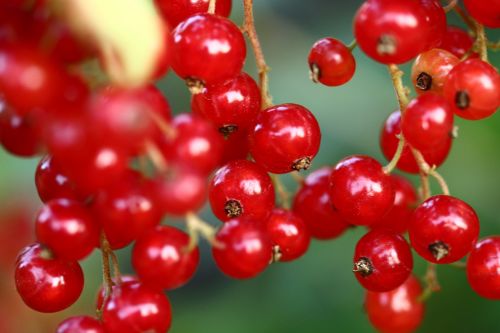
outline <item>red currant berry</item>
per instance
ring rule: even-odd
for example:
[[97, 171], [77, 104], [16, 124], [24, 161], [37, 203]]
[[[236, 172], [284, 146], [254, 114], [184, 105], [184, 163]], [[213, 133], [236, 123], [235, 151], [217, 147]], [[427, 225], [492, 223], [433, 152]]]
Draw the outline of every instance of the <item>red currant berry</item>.
[[384, 292], [392, 290], [402, 285], [410, 275], [413, 268], [413, 259], [411, 250], [407, 242], [402, 236], [387, 230], [380, 229], [370, 231], [360, 239], [356, 245], [354, 257], [353, 261], [354, 265], [353, 271], [360, 284], [367, 290], [377, 292]]
[[225, 138], [223, 146], [223, 154], [222, 158], [221, 165], [223, 165], [235, 160], [243, 160], [247, 159], [249, 154], [249, 150], [248, 135], [246, 131], [242, 131], [240, 130], [226, 137]]
[[474, 209], [464, 202], [456, 198], [445, 195], [437, 195], [428, 199], [419, 206], [415, 211], [410, 222], [409, 231], [409, 237], [412, 246], [418, 254], [428, 261], [440, 264], [446, 264], [454, 262], [465, 256], [473, 247], [477, 239], [479, 232], [479, 221]]
[[104, 333], [104, 329], [101, 323], [97, 320], [91, 317], [87, 316], [74, 316], [76, 317], [71, 317], [63, 321], [58, 327], [56, 333]]
[[351, 80], [354, 74], [356, 66], [355, 60], [351, 52], [351, 50], [338, 40], [333, 38], [324, 38], [319, 40], [315, 43], [310, 51], [308, 59], [311, 79], [316, 83], [320, 82], [325, 85], [330, 86], [337, 86], [342, 85]]
[[197, 85], [201, 83], [207, 85], [215, 84], [234, 77], [242, 70], [246, 54], [246, 47], [244, 38], [239, 28], [231, 21], [222, 17], [204, 13], [195, 15], [190, 17], [178, 25], [172, 33], [173, 39], [173, 44], [171, 49], [173, 70], [182, 78], [188, 81], [188, 85]]
[[[138, 284], [139, 282], [138, 277], [131, 275], [121, 275], [120, 279], [112, 278], [112, 284], [109, 289], [110, 293], [109, 292], [108, 298], [113, 293], [115, 289], [122, 287], [120, 286]], [[97, 294], [96, 301], [96, 309], [102, 309], [104, 301], [107, 297], [106, 298], [107, 291], [107, 287], [104, 282], [100, 287]]]
[[265, 228], [265, 224], [260, 221], [256, 221], [242, 218], [236, 218], [225, 223], [216, 235], [216, 242], [220, 245], [212, 247], [212, 255], [219, 269], [225, 274], [233, 278], [240, 279], [245, 279], [254, 277], [265, 270], [269, 264], [272, 258], [272, 242]]
[[51, 249], [56, 257], [65, 260], [80, 260], [89, 255], [98, 244], [99, 240], [99, 233], [98, 228], [84, 205], [76, 201], [65, 199], [56, 199], [49, 202], [39, 211], [35, 221], [35, 228], [38, 241]]
[[27, 306], [37, 311], [47, 313], [60, 311], [69, 307], [78, 299], [82, 291], [84, 283], [84, 278], [82, 270], [79, 264], [73, 261], [65, 261], [58, 259], [54, 259], [48, 250], [43, 248], [40, 244], [36, 243], [25, 248], [18, 257], [15, 270], [15, 279], [17, 291]]
[[310, 232], [312, 237], [322, 240], [331, 239], [338, 237], [347, 229], [349, 225], [334, 209], [331, 204], [329, 190], [329, 178], [333, 168], [325, 167], [313, 172], [306, 177], [302, 185], [295, 196], [293, 204], [293, 210], [297, 215], [301, 217], [306, 224]]
[[476, 120], [485, 118], [490, 116], [496, 112], [500, 105], [500, 76], [495, 68], [489, 64], [478, 59], [469, 59], [455, 66], [449, 75], [444, 86], [444, 95], [453, 107], [455, 114], [465, 119]]
[[395, 193], [395, 197], [393, 206], [385, 216], [378, 222], [371, 227], [376, 228], [383, 228], [391, 230], [397, 233], [402, 234], [407, 231], [410, 219], [417, 204], [417, 194], [411, 182], [401, 176], [392, 174], [391, 177]]
[[172, 128], [175, 133], [175, 137], [170, 140], [166, 137], [161, 142], [159, 146], [166, 159], [181, 167], [186, 167], [203, 175], [210, 174], [221, 162], [223, 151], [223, 137], [217, 131], [214, 126], [204, 119], [192, 114], [180, 114], [175, 117], [172, 123]]
[[298, 171], [308, 169], [317, 153], [320, 145], [321, 133], [319, 125], [313, 114], [307, 109], [301, 105], [288, 103], [274, 106], [264, 110], [257, 116], [256, 122], [250, 133], [249, 141], [250, 143], [250, 151], [257, 164], [262, 166], [268, 171], [274, 173], [286, 173], [294, 170]]
[[189, 236], [182, 231], [170, 226], [159, 226], [142, 235], [135, 243], [132, 254], [132, 264], [140, 279], [146, 285], [154, 288], [163, 289], [172, 289], [177, 288], [187, 283], [193, 276], [199, 264], [200, 256], [198, 247], [188, 252], [187, 247], [189, 243]]
[[[397, 148], [399, 141], [399, 136], [401, 132], [401, 112], [397, 109], [387, 118], [383, 126], [380, 138], [380, 145], [383, 153], [387, 160], [392, 160]], [[445, 161], [451, 149], [453, 139], [450, 136], [442, 146], [434, 147], [428, 151], [420, 151], [428, 164], [438, 167]], [[405, 143], [401, 157], [397, 164], [397, 168], [408, 173], [419, 173], [419, 167], [414, 157], [408, 144]]]
[[425, 50], [431, 49], [439, 46], [441, 43], [446, 33], [447, 23], [446, 14], [439, 0], [418, 0], [421, 6], [425, 9], [426, 13], [426, 20], [428, 24], [429, 29], [428, 42], [427, 46]]
[[103, 325], [106, 333], [123, 333], [148, 332], [163, 333], [168, 331], [171, 325], [171, 308], [169, 300], [163, 293], [152, 290], [138, 283], [128, 283], [114, 288], [110, 298], [105, 303], [102, 315]]
[[357, 41], [361, 49], [370, 57], [379, 62], [386, 64], [394, 63], [399, 64], [406, 62], [415, 57], [429, 46], [430, 27], [426, 10], [419, 1], [379, 0], [371, 0], [365, 2], [358, 11], [354, 20], [354, 33]]
[[471, 251], [467, 261], [467, 279], [472, 289], [481, 296], [490, 299], [500, 299], [500, 236], [492, 236], [487, 238], [480, 240]]
[[[207, 13], [209, 5], [209, 0], [201, 0], [197, 1], [189, 0], [155, 0], [156, 5], [170, 25], [173, 27], [177, 26], [180, 22], [185, 20], [189, 17], [201, 13]], [[232, 4], [232, 0], [217, 0], [215, 8], [215, 14], [225, 17], [228, 17], [231, 11]]]
[[441, 146], [446, 145], [452, 135], [453, 127], [453, 113], [446, 99], [441, 96], [434, 93], [428, 93], [419, 96], [410, 102], [403, 115], [401, 125], [402, 132], [405, 138], [410, 145], [418, 150], [427, 151], [434, 149]]
[[385, 173], [380, 163], [371, 157], [359, 155], [353, 155], [341, 160], [335, 167], [330, 177], [329, 190], [330, 198], [331, 202], [335, 208], [346, 221], [356, 225], [369, 225], [381, 220], [384, 216], [393, 206], [395, 194], [390, 176]]
[[76, 186], [66, 175], [61, 172], [59, 167], [52, 156], [48, 155], [41, 159], [37, 167], [35, 178], [36, 187], [40, 198], [45, 203], [53, 199], [58, 199], [62, 198], [71, 199], [79, 201], [85, 199], [85, 196], [80, 195]]
[[500, 1], [498, 0], [483, 1], [477, 0], [464, 0], [464, 4], [466, 8], [470, 15], [480, 23], [488, 27], [493, 28], [500, 28]]
[[275, 208], [266, 222], [267, 230], [270, 236], [274, 247], [275, 247], [276, 259], [283, 262], [295, 260], [305, 254], [309, 246], [311, 237], [306, 224], [296, 213], [279, 208]]
[[159, 205], [154, 194], [154, 187], [151, 181], [143, 179], [141, 175], [134, 173], [128, 173], [108, 188], [97, 193], [92, 203], [92, 210], [96, 218], [102, 227], [112, 248], [116, 249], [124, 247], [134, 240], [147, 230], [154, 227], [159, 224], [162, 216]]
[[402, 285], [395, 289], [390, 291], [381, 293], [377, 292], [367, 291], [365, 298], [365, 308], [369, 319], [372, 324], [379, 332], [388, 333], [410, 333], [415, 331], [420, 325], [423, 319], [425, 308], [425, 304], [418, 299], [422, 293], [422, 288], [417, 278], [410, 276]]
[[439, 48], [447, 51], [459, 58], [461, 58], [473, 47], [474, 40], [467, 32], [459, 27], [453, 26], [448, 26]]
[[227, 136], [237, 131], [247, 130], [253, 123], [261, 108], [261, 97], [259, 88], [254, 80], [246, 73], [243, 72], [236, 77], [221, 84], [206, 87], [201, 93], [193, 95], [191, 105], [193, 112], [209, 120], [218, 128], [219, 132]]
[[14, 155], [21, 157], [31, 157], [37, 155], [41, 147], [41, 140], [40, 140], [36, 130], [31, 122], [29, 115], [22, 117], [15, 113], [13, 109], [6, 105], [4, 101], [0, 100], [0, 142], [6, 151]]
[[438, 94], [442, 94], [444, 83], [447, 78], [449, 73], [460, 60], [456, 56], [449, 52], [441, 49], [432, 49], [419, 55], [416, 59], [413, 65], [411, 75], [412, 81], [416, 92], [419, 94], [429, 91], [434, 92]]
[[235, 160], [225, 165], [216, 172], [209, 186], [209, 201], [213, 212], [216, 217], [222, 221], [227, 221], [236, 217], [247, 217], [253, 220], [264, 222], [274, 207], [275, 201], [275, 197], [274, 188], [271, 179], [262, 167], [252, 162], [245, 160]]
[[154, 180], [155, 186], [155, 191], [159, 206], [163, 211], [163, 213], [169, 214], [177, 216], [182, 216], [191, 211], [196, 211], [200, 209], [206, 201], [207, 191], [207, 185], [205, 176], [186, 168], [172, 165], [165, 175], [159, 176]]

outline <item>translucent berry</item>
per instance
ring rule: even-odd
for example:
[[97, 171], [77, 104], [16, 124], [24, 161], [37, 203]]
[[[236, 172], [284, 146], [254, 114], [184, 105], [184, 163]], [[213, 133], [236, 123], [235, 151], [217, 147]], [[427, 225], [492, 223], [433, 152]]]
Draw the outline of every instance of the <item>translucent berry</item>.
[[93, 318], [89, 316], [75, 316], [67, 319], [60, 323], [57, 328], [56, 333], [104, 333], [104, 329], [102, 325], [98, 320]]
[[[171, 26], [174, 27], [189, 17], [195, 14], [204, 13], [208, 12], [209, 0], [201, 0], [197, 1], [189, 0], [155, 0], [156, 5]], [[232, 4], [232, 0], [217, 0], [215, 8], [215, 14], [224, 17], [228, 17], [231, 11]]]
[[455, 65], [459, 63], [459, 58], [447, 51], [440, 49], [432, 49], [420, 54], [416, 59], [412, 67], [411, 75], [413, 84], [417, 93], [420, 94], [430, 91], [438, 94], [442, 94], [444, 84], [447, 78], [449, 73]]
[[467, 279], [472, 289], [481, 296], [490, 299], [500, 300], [500, 236], [492, 236], [480, 240], [474, 247], [470, 253], [467, 262]]

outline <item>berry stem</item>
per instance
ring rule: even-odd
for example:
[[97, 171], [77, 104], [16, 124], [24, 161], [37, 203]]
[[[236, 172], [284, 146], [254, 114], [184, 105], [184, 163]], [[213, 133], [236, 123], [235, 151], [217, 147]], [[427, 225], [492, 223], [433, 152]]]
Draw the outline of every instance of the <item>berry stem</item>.
[[243, 30], [247, 35], [249, 39], [253, 49], [256, 62], [259, 74], [259, 83], [261, 92], [262, 104], [262, 108], [264, 109], [272, 106], [272, 98], [269, 92], [269, 80], [268, 73], [270, 69], [267, 65], [265, 59], [258, 36], [256, 31], [253, 12], [253, 0], [243, 0], [244, 8], [244, 14], [245, 16], [244, 21]]
[[488, 61], [487, 38], [485, 33], [484, 26], [483, 25], [478, 23], [479, 22], [475, 22], [476, 28], [476, 33], [477, 39], [476, 41], [479, 49], [479, 53], [480, 59], [484, 61], [484, 62], [488, 62]]
[[216, 4], [216, 0], [210, 0], [209, 2], [208, 11], [206, 11], [210, 14], [215, 14]]
[[357, 40], [355, 39], [348, 45], [347, 46], [348, 48], [351, 52], [356, 48], [358, 44], [357, 45]]
[[458, 262], [455, 262], [448, 264], [449, 266], [460, 269], [465, 269], [466, 267], [466, 263], [461, 261], [456, 261]]
[[163, 118], [158, 114], [156, 112], [150, 111], [149, 114], [152, 119], [158, 127], [165, 135], [168, 139], [172, 139], [171, 140], [175, 138], [177, 134], [174, 128]]
[[500, 41], [495, 42], [487, 41], [487, 46], [490, 50], [495, 51], [496, 51], [500, 50]]
[[429, 175], [436, 179], [436, 180], [440, 186], [442, 191], [444, 195], [450, 195], [449, 187], [448, 186], [443, 176], [438, 173], [435, 168], [436, 167], [430, 167], [428, 163], [425, 160], [422, 154], [417, 150], [413, 148], [411, 150], [420, 169], [425, 175]]
[[408, 105], [409, 101], [406, 91], [407, 90], [403, 84], [402, 77], [404, 73], [400, 70], [398, 66], [394, 64], [390, 64], [388, 67], [389, 71], [397, 97], [401, 112], [403, 113]]
[[168, 164], [161, 152], [158, 148], [154, 143], [148, 141], [145, 145], [146, 147], [146, 153], [149, 158], [153, 164], [157, 171], [163, 174], [167, 172], [168, 168]]
[[384, 165], [383, 169], [386, 174], [390, 174], [396, 167], [400, 159], [405, 145], [405, 141], [404, 137], [400, 134], [399, 136], [399, 140], [397, 148], [395, 153], [393, 157], [389, 163], [385, 166]]
[[277, 193], [280, 204], [284, 209], [289, 209], [290, 207], [290, 194], [286, 188], [284, 184], [278, 175], [272, 174], [271, 177], [272, 180]]
[[200, 235], [204, 237], [211, 245], [216, 247], [220, 246], [216, 241], [215, 237], [216, 233], [216, 229], [212, 226], [203, 220], [198, 216], [194, 213], [190, 212], [185, 215], [186, 225], [190, 239], [189, 243], [186, 248], [186, 251], [189, 252], [193, 250], [198, 244]]
[[430, 297], [433, 293], [438, 291], [441, 289], [437, 276], [436, 269], [436, 265], [433, 263], [428, 263], [427, 269], [425, 275], [423, 279], [425, 283], [426, 286], [418, 299], [421, 302], [426, 302]]
[[293, 179], [297, 184], [301, 185], [303, 184], [305, 180], [303, 176], [301, 175], [300, 175], [299, 171], [292, 171], [290, 174]]
[[458, 0], [449, 0], [447, 5], [443, 6], [443, 10], [447, 13], [454, 9], [457, 5], [458, 4]]
[[[104, 307], [104, 305], [111, 294], [113, 283], [111, 275], [110, 262], [109, 262], [111, 250], [108, 240], [106, 238], [104, 231], [101, 231], [100, 239], [100, 243], [102, 259], [103, 282], [104, 288], [104, 297], [102, 307]], [[99, 318], [102, 313], [102, 308], [97, 309], [97, 314]]]
[[453, 9], [457, 14], [472, 31], [475, 31], [476, 28], [475, 23], [471, 17], [458, 5], [457, 5], [453, 7]]

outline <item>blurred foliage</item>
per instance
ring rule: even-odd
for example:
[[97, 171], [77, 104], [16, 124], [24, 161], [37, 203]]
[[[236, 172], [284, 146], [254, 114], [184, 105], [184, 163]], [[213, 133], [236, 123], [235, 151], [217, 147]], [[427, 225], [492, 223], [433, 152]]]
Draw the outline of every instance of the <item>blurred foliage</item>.
[[[373, 332], [363, 309], [363, 290], [352, 276], [352, 255], [356, 241], [365, 233], [362, 228], [349, 230], [339, 239], [324, 242], [314, 241], [305, 257], [293, 263], [274, 265], [258, 278], [247, 281], [237, 281], [226, 278], [216, 269], [206, 243], [202, 247], [202, 262], [196, 277], [185, 287], [169, 293], [174, 313], [172, 333], [201, 333], [334, 332]], [[294, 102], [308, 107], [317, 117], [323, 132], [322, 146], [312, 168], [334, 164], [347, 154], [370, 154], [384, 162], [378, 146], [379, 130], [385, 118], [397, 105], [387, 70], [384, 66], [372, 61], [356, 49], [357, 71], [353, 80], [340, 88], [329, 88], [314, 84], [308, 80], [307, 55], [312, 44], [319, 38], [331, 36], [349, 43], [352, 39], [352, 18], [361, 1], [318, 0], [310, 1], [289, 0], [255, 1], [256, 24], [268, 63], [272, 68], [270, 83], [275, 103]], [[500, 113], [478, 123], [456, 119], [460, 130], [449, 158], [441, 170], [451, 188], [452, 194], [463, 199], [475, 208], [481, 220], [481, 236], [500, 233], [500, 218], [498, 213], [500, 180]], [[425, 320], [419, 332], [498, 332], [498, 316], [500, 303], [482, 299], [473, 293], [467, 284], [464, 272], [453, 267], [438, 267], [438, 274], [443, 290], [429, 299]], [[0, 321], [15, 316], [16, 322], [30, 325], [8, 333], [32, 333], [53, 332], [58, 321], [74, 313], [93, 313], [95, 293], [101, 280], [100, 259], [97, 252], [83, 263], [86, 280], [84, 295], [77, 304], [65, 312], [51, 315], [37, 315], [23, 308], [13, 293], [0, 288]], [[2, 151], [0, 155], [0, 197], [3, 206], [18, 195], [38, 206], [33, 183], [33, 174], [37, 161], [12, 158]], [[171, 72], [160, 84], [176, 113], [189, 111], [189, 93], [180, 80]], [[130, 273], [130, 248], [118, 252], [123, 270]], [[234, 1], [233, 20], [242, 23], [243, 16], [241, 3]], [[253, 54], [248, 49], [247, 72], [256, 75]], [[416, 275], [422, 276], [426, 266], [416, 255]], [[205, 207], [201, 215], [215, 225], [219, 223]], [[289, 176], [284, 176], [285, 184], [293, 191], [296, 186]], [[500, 56], [491, 52], [490, 61], [498, 67]], [[0, 280], [12, 288], [11, 276], [6, 274]], [[500, 37], [499, 31], [487, 31], [493, 41]], [[453, 13], [448, 15], [451, 22], [461, 25]], [[404, 65], [407, 74], [411, 65]], [[168, 220], [164, 223], [179, 223]]]

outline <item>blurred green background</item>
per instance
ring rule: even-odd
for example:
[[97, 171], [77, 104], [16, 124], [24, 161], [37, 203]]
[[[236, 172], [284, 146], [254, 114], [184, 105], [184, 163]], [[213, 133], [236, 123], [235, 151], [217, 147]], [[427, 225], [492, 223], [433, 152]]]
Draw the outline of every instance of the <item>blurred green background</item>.
[[[293, 263], [273, 265], [259, 277], [248, 281], [236, 281], [223, 276], [215, 267], [206, 244], [202, 246], [203, 258], [196, 277], [186, 286], [169, 294], [173, 307], [173, 333], [337, 332], [373, 332], [363, 309], [363, 291], [351, 272], [353, 251], [356, 241], [365, 233], [362, 228], [349, 230], [339, 239], [324, 242], [314, 241], [305, 257]], [[293, 102], [302, 104], [312, 110], [320, 123], [323, 135], [321, 150], [312, 168], [333, 164], [348, 154], [369, 154], [385, 162], [378, 145], [379, 130], [386, 116], [398, 106], [386, 67], [375, 63], [356, 49], [357, 71], [352, 81], [342, 87], [330, 88], [313, 84], [308, 78], [307, 55], [312, 44], [321, 37], [331, 36], [349, 43], [352, 39], [352, 18], [361, 1], [313, 0], [309, 1], [289, 0], [255, 1], [256, 23], [268, 64], [272, 67], [270, 84], [275, 103]], [[481, 236], [500, 234], [500, 218], [497, 210], [500, 205], [500, 113], [486, 120], [471, 123], [458, 118], [459, 136], [447, 161], [441, 169], [454, 195], [466, 201], [476, 209], [481, 221]], [[418, 332], [499, 332], [500, 303], [481, 299], [470, 290], [463, 271], [450, 267], [439, 267], [438, 272], [442, 290], [429, 300], [424, 323]], [[30, 323], [27, 327], [6, 333], [31, 333], [54, 332], [58, 321], [72, 314], [93, 313], [95, 292], [101, 282], [100, 259], [97, 252], [83, 263], [86, 279], [84, 294], [78, 303], [63, 313], [48, 315], [37, 315], [28, 310], [20, 311], [16, 296], [5, 297], [0, 293], [0, 322], [14, 315], [18, 323]], [[37, 161], [14, 158], [0, 150], [0, 203], [6, 204], [19, 195], [39, 206], [33, 182], [33, 174]], [[171, 72], [160, 84], [176, 113], [189, 111], [189, 94], [183, 83]], [[124, 273], [131, 272], [129, 257], [130, 249], [118, 251]], [[233, 0], [234, 6], [231, 18], [238, 23], [243, 21], [241, 2]], [[219, 224], [206, 206], [200, 215], [215, 225]], [[422, 276], [426, 265], [416, 256], [416, 275]], [[249, 48], [247, 71], [255, 76], [253, 56]], [[287, 175], [283, 179], [291, 191], [295, 189], [295, 183]], [[499, 67], [499, 55], [490, 52], [491, 63]], [[500, 33], [489, 30], [489, 39], [498, 40]], [[460, 24], [452, 12], [448, 20]], [[13, 277], [3, 275], [9, 286]]]

